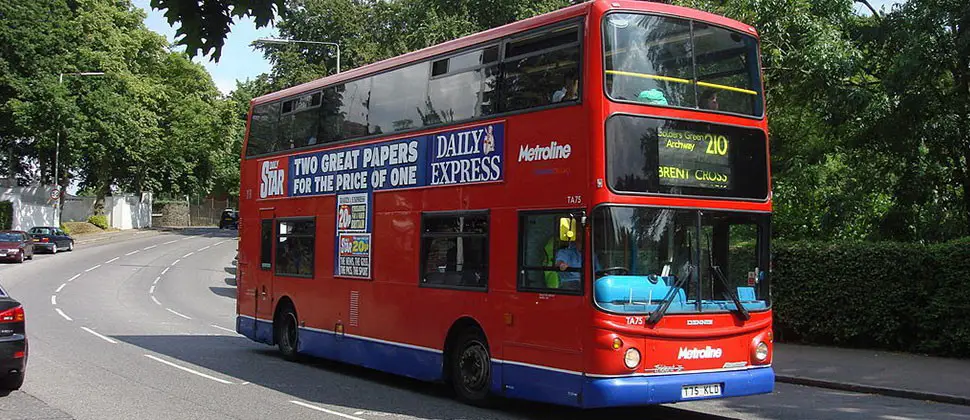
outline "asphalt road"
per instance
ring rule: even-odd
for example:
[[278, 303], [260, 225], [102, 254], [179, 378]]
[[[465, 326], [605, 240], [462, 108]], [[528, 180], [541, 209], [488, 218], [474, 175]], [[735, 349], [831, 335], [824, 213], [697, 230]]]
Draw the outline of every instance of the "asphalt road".
[[26, 382], [22, 390], [0, 397], [0, 419], [222, 419], [315, 418], [340, 420], [421, 419], [589, 419], [614, 418], [689, 419], [970, 419], [970, 407], [948, 405], [779, 384], [771, 395], [644, 408], [586, 411], [504, 400], [497, 408], [484, 410], [454, 402], [443, 387], [326, 361], [285, 362], [270, 348], [233, 334], [235, 308], [232, 259], [235, 252], [234, 232], [198, 230], [80, 248], [70, 253], [40, 256], [22, 265], [0, 264], [0, 283], [26, 307], [30, 351]]

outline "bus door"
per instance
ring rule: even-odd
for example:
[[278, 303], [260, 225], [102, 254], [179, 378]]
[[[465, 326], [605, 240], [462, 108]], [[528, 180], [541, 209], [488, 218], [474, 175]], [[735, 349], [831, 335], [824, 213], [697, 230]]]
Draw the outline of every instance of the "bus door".
[[256, 325], [255, 340], [269, 344], [273, 344], [273, 330], [272, 326], [273, 314], [273, 278], [275, 259], [274, 260], [275, 228], [276, 224], [274, 211], [270, 210], [260, 210], [260, 256], [259, 265], [254, 271], [253, 291], [255, 295], [254, 302], [254, 313], [257, 320]]
[[[512, 296], [509, 307], [511, 323], [507, 323], [507, 331], [503, 357], [509, 362], [502, 367], [505, 395], [574, 406], [579, 402], [582, 385], [582, 342], [585, 311], [584, 284], [589, 281], [584, 261], [584, 231], [579, 223], [583, 211], [578, 209], [519, 213], [519, 248], [517, 290]], [[562, 226], [565, 221], [571, 226]]]

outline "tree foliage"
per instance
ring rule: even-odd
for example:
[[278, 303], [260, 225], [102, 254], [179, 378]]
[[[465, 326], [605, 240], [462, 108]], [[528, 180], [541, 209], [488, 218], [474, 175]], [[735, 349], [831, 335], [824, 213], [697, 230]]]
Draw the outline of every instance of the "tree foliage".
[[[0, 94], [0, 141], [13, 152], [5, 155], [5, 173], [14, 173], [24, 182], [54, 182], [54, 160], [59, 161], [59, 184], [67, 186], [72, 179], [99, 198], [115, 192], [153, 191], [160, 196], [233, 191], [227, 184], [238, 179], [239, 125], [235, 117], [235, 102], [220, 95], [205, 70], [182, 54], [168, 51], [165, 38], [144, 28], [144, 13], [127, 2], [107, 2], [99, 0], [51, 1], [39, 2], [0, 2], [0, 15], [8, 24], [0, 30]], [[99, 71], [104, 75], [84, 77], [75, 73]]]
[[186, 50], [192, 58], [199, 53], [211, 56], [213, 60], [218, 61], [221, 55], [221, 51], [235, 18], [252, 17], [257, 28], [269, 25], [284, 5], [285, 0], [151, 0], [151, 6], [156, 9], [163, 10], [170, 25], [179, 25], [176, 34], [178, 44], [186, 46]]

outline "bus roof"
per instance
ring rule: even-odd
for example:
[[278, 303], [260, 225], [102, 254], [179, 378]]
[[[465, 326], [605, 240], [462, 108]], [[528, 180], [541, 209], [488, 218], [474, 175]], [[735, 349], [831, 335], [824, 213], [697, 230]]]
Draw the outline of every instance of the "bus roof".
[[338, 84], [401, 66], [483, 43], [571, 18], [586, 15], [593, 6], [601, 6], [605, 9], [633, 10], [671, 15], [700, 20], [757, 36], [755, 29], [749, 25], [721, 16], [693, 9], [661, 3], [632, 0], [593, 0], [484, 31], [370, 64], [254, 98], [252, 104], [259, 104], [292, 96], [304, 92]]

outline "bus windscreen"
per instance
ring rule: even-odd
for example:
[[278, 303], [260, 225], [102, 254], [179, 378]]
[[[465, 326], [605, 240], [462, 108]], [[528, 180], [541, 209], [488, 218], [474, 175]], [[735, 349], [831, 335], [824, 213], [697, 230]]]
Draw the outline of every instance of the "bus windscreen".
[[607, 171], [610, 188], [617, 192], [721, 197], [764, 200], [768, 193], [767, 145], [764, 134], [760, 130], [714, 124], [622, 115], [615, 115], [608, 120], [606, 133]]
[[701, 22], [671, 17], [628, 13], [613, 13], [604, 18], [603, 34], [606, 93], [613, 100], [654, 105], [698, 109], [759, 117], [763, 116], [763, 108], [757, 40], [751, 36]]

